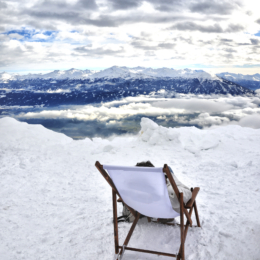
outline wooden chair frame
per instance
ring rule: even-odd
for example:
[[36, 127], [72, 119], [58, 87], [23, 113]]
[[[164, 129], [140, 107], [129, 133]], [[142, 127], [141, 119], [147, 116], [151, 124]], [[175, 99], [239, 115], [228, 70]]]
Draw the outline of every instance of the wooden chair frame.
[[[178, 254], [173, 254], [142, 249], [127, 247], [136, 225], [140, 217], [140, 213], [136, 211], [130, 207], [124, 202], [112, 180], [105, 170], [101, 164], [98, 161], [94, 164], [111, 187], [112, 189], [113, 215], [114, 230], [114, 234], [115, 254], [117, 254], [117, 259], [122, 259], [125, 250], [154, 254], [172, 257], [176, 257], [179, 260], [185, 260], [185, 253], [184, 246], [188, 230], [188, 228], [192, 226], [192, 222], [191, 217], [193, 209], [194, 208], [197, 223], [197, 227], [200, 227], [199, 217], [196, 202], [196, 197], [200, 189], [201, 188], [196, 187], [191, 189], [192, 193], [192, 197], [185, 205], [183, 201], [183, 193], [180, 193], [167, 165], [166, 163], [163, 168], [163, 172], [165, 173], [168, 178], [179, 201], [180, 205], [180, 220], [181, 242]], [[125, 240], [122, 246], [119, 246], [118, 235], [117, 207], [117, 196], [119, 197], [118, 201], [123, 202], [129, 210], [135, 217], [135, 219]], [[186, 217], [186, 223], [184, 226], [184, 214]], [[166, 225], [174, 225], [176, 224], [166, 223]], [[150, 222], [150, 218], [148, 218], [149, 223]]]

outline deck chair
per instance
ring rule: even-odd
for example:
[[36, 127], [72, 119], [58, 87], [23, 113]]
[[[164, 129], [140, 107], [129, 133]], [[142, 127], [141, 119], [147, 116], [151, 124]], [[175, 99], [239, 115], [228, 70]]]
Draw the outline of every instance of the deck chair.
[[[200, 223], [195, 199], [199, 191], [199, 188], [192, 189], [192, 197], [185, 205], [183, 201], [183, 193], [180, 193], [167, 165], [166, 163], [163, 168], [151, 167], [129, 167], [106, 165], [102, 165], [97, 161], [95, 165], [112, 189], [113, 215], [115, 252], [117, 260], [122, 259], [125, 250], [154, 254], [172, 257], [175, 257], [179, 260], [185, 260], [184, 245], [189, 227], [192, 226], [192, 220], [191, 218], [193, 207], [196, 215], [197, 226], [200, 227]], [[177, 254], [173, 254], [148, 250], [129, 247], [127, 246], [130, 239], [141, 214], [147, 216], [149, 223], [151, 218], [162, 219], [174, 218], [180, 216], [181, 241], [179, 251]], [[117, 203], [117, 195], [119, 198], [118, 200], [123, 202], [135, 217], [135, 219], [125, 240], [122, 246], [119, 245], [118, 236]], [[169, 197], [164, 174], [166, 174], [180, 203], [180, 213], [173, 210]], [[186, 218], [186, 225], [184, 225], [184, 215]], [[166, 223], [168, 225], [174, 225], [176, 224]]]

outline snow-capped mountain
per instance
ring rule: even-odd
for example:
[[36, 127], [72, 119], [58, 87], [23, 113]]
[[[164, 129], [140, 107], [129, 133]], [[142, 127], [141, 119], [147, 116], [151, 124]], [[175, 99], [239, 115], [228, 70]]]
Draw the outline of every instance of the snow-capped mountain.
[[218, 77], [225, 79], [238, 84], [242, 86], [250, 89], [255, 90], [260, 88], [260, 75], [259, 73], [252, 75], [248, 75], [238, 74], [232, 73], [225, 72], [217, 74]]
[[20, 75], [16, 74], [0, 73], [0, 81], [14, 80], [35, 79], [72, 79], [85, 79], [89, 78], [94, 79], [107, 78], [105, 79], [120, 78], [128, 79], [131, 78], [182, 78], [189, 79], [196, 78], [202, 80], [218, 80], [218, 76], [210, 74], [202, 70], [181, 69], [179, 70], [168, 68], [161, 68], [155, 69], [151, 68], [139, 67], [130, 68], [126, 67], [113, 66], [113, 67], [100, 71], [82, 70], [75, 69], [65, 70], [56, 70], [52, 72], [44, 74], [40, 73], [38, 74], [34, 74]]
[[209, 79], [214, 80], [218, 79], [216, 75], [212, 75], [202, 70], [198, 70], [184, 69], [177, 70], [169, 68], [163, 68], [153, 69], [154, 68], [137, 67], [131, 68], [114, 66], [112, 67], [96, 73], [94, 73], [89, 77], [92, 78], [182, 78], [189, 79], [193, 78], [204, 79]]
[[[45, 74], [41, 75], [41, 78], [46, 79], [51, 79], [49, 78], [58, 79], [73, 79], [86, 78], [93, 74], [93, 71], [89, 70], [80, 70], [72, 68], [72, 69], [61, 71], [63, 70], [56, 70], [52, 72]], [[30, 76], [25, 77], [25, 76], [22, 78], [30, 79]], [[37, 78], [37, 74], [36, 77], [33, 78]]]
[[192, 70], [188, 69], [180, 70], [165, 68], [156, 69], [140, 67], [131, 68], [114, 66], [99, 72], [84, 70], [71, 69], [66, 71], [57, 70], [46, 74], [31, 74], [24, 76], [14, 75], [10, 75], [6, 73], [1, 73], [2, 82], [0, 82], [0, 104], [8, 106], [36, 106], [34, 105], [48, 106], [67, 105], [97, 103], [118, 100], [130, 96], [138, 96], [142, 95], [156, 97], [173, 97], [178, 93], [206, 94], [239, 95], [254, 95], [253, 91], [239, 85], [228, 80], [210, 74], [202, 70]]
[[55, 70], [51, 72], [44, 74], [41, 73], [33, 74], [30, 73], [26, 75], [12, 74], [11, 74], [4, 72], [0, 73], [0, 82], [4, 82], [17, 80], [34, 79], [59, 79], [57, 80], [66, 79], [74, 79], [87, 78], [91, 76], [96, 71], [86, 70], [82, 70], [71, 68], [73, 69], [65, 70]]

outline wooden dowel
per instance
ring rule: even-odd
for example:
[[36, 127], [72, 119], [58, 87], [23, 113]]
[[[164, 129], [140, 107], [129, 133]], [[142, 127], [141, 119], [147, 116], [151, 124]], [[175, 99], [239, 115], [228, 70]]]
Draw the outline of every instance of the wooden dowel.
[[111, 188], [116, 190], [113, 184], [111, 179], [103, 168], [103, 164], [102, 166], [97, 160], [95, 164], [96, 167], [105, 179], [107, 181], [111, 187]]
[[[192, 224], [191, 226], [187, 220], [185, 227], [184, 236], [185, 234], [184, 239], [185, 237], [184, 241], [186, 241], [186, 238], [189, 226], [190, 227], [192, 227]], [[189, 212], [190, 216], [192, 215], [193, 208], [191, 208]]]
[[199, 217], [197, 208], [196, 204], [196, 200], [195, 200], [193, 205], [194, 207], [195, 214], [197, 223], [198, 228], [199, 227], [201, 227]]
[[[188, 220], [187, 219], [184, 231], [184, 243], [185, 243], [188, 230], [188, 229], [190, 226], [190, 224]], [[179, 250], [179, 254], [178, 255], [177, 260], [180, 260], [181, 246], [180, 246]], [[189, 212], [190, 217], [192, 214], [192, 209], [194, 208], [191, 208]]]
[[[123, 246], [124, 246], [126, 247], [131, 237], [137, 223], [140, 217], [140, 213], [137, 213], [137, 215], [133, 223], [127, 236], [124, 242]], [[123, 249], [123, 248], [122, 246], [119, 254], [120, 255], [122, 255]]]
[[[135, 251], [140, 252], [154, 254], [166, 256], [172, 257], [176, 257], [176, 254], [173, 254], [161, 252], [154, 251], [142, 249], [133, 248], [129, 247], [125, 247], [125, 250]], [[122, 246], [119, 246], [119, 248], [122, 248]]]
[[192, 207], [198, 193], [200, 189], [199, 187], [194, 187], [196, 188], [192, 189], [192, 195], [191, 199], [187, 202], [185, 206], [186, 208], [190, 208]]
[[180, 255], [181, 253], [181, 259], [184, 260], [185, 260], [184, 245], [185, 241], [184, 234], [184, 212], [183, 208], [184, 210], [183, 199], [183, 193], [180, 193], [180, 222], [181, 238], [181, 250]]
[[118, 228], [117, 211], [117, 206], [116, 197], [116, 193], [112, 188], [112, 192], [113, 208], [113, 215], [114, 231], [114, 238], [115, 250], [115, 254], [118, 254], [119, 250], [118, 245], [119, 247], [118, 236]]

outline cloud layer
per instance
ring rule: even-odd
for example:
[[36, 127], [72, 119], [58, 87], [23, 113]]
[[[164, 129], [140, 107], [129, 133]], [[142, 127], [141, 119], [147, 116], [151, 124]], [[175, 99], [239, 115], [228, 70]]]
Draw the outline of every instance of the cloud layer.
[[200, 128], [233, 124], [240, 125], [244, 127], [260, 128], [260, 97], [219, 97], [184, 95], [179, 95], [179, 98], [169, 99], [165, 99], [138, 97], [130, 97], [122, 100], [105, 103], [98, 106], [86, 105], [88, 106], [77, 106], [66, 108], [58, 108], [55, 110], [45, 110], [34, 112], [21, 113], [15, 117], [21, 120], [51, 120], [55, 119], [64, 120], [76, 120], [80, 122], [95, 122], [94, 125], [101, 124], [109, 128], [113, 128], [119, 130], [123, 128], [125, 132], [138, 130], [140, 118], [144, 116], [149, 117], [160, 124], [170, 126], [196, 126]]
[[9, 71], [20, 70], [44, 69], [87, 68], [109, 67], [114, 65], [167, 67], [221, 68], [239, 66], [245, 68], [260, 67], [259, 10], [260, 4], [253, 0], [216, 1], [208, 0], [181, 0], [75, 0], [58, 1], [44, 0], [22, 0], [2, 1], [0, 3], [0, 69]]

